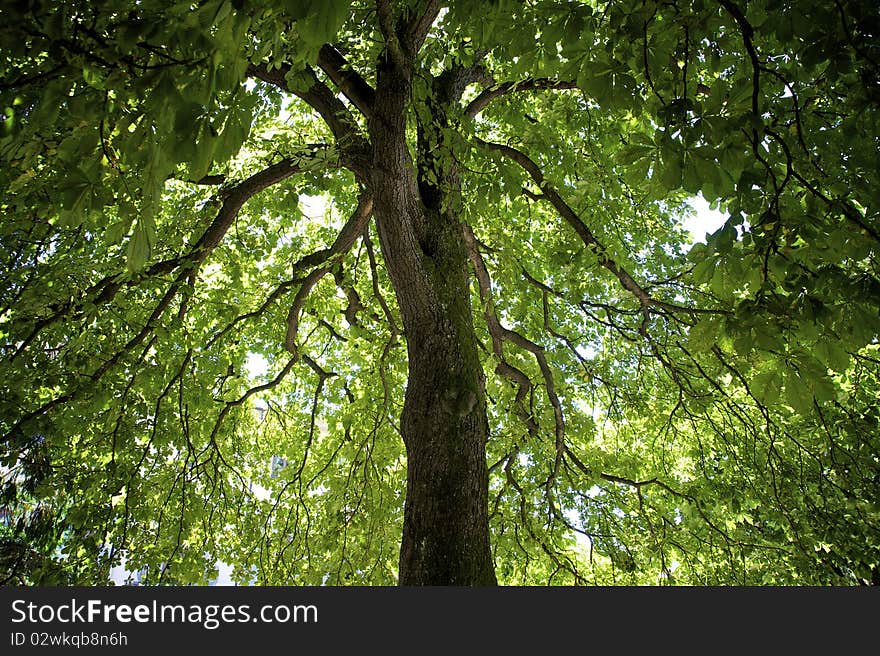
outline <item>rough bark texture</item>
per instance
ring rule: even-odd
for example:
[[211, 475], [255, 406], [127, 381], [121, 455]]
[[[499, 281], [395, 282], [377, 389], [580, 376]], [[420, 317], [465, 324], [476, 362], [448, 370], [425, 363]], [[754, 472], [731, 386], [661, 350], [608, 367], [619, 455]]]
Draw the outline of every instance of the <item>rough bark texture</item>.
[[[381, 245], [404, 322], [409, 360], [409, 375], [401, 425], [408, 458], [407, 490], [399, 575], [401, 585], [490, 585], [496, 582], [490, 549], [488, 525], [488, 477], [485, 448], [488, 432], [484, 386], [471, 313], [466, 252], [462, 240], [461, 225], [452, 203], [441, 202], [451, 191], [418, 184], [417, 169], [406, 143], [406, 109], [411, 94], [410, 73], [391, 57], [379, 65], [375, 102], [369, 122], [373, 151], [369, 185], [374, 198], [374, 209]], [[454, 183], [454, 175], [448, 170], [446, 177]]]

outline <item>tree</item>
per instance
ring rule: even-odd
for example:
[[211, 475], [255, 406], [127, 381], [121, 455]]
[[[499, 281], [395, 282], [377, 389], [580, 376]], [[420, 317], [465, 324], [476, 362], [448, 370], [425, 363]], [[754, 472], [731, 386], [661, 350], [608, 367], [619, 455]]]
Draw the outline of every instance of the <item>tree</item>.
[[[103, 582], [120, 559], [152, 583], [204, 583], [219, 560], [231, 564], [239, 581], [274, 584], [709, 583], [877, 583], [880, 576], [880, 329], [878, 129], [880, 18], [875, 7], [857, 0], [527, 2], [162, 0], [6, 2], [2, 35], [2, 311], [0, 325], [5, 580], [39, 584]], [[693, 245], [681, 224], [691, 198], [698, 193], [726, 214], [723, 226]]]

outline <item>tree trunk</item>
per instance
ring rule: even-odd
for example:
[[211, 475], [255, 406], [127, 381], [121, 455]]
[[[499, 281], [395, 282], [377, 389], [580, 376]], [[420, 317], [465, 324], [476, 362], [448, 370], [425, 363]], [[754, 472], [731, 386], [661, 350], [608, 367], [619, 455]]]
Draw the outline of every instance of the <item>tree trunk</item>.
[[426, 199], [416, 180], [415, 167], [406, 144], [405, 108], [409, 98], [409, 78], [387, 62], [378, 71], [376, 101], [369, 128], [373, 147], [373, 165], [370, 185], [382, 250], [401, 311], [407, 343], [409, 374], [401, 425], [407, 456], [407, 489], [399, 574], [400, 585], [491, 585], [496, 583], [490, 548], [488, 525], [488, 476], [485, 449], [488, 434], [484, 382], [472, 320], [467, 263], [460, 223], [453, 208], [441, 209], [436, 198]]

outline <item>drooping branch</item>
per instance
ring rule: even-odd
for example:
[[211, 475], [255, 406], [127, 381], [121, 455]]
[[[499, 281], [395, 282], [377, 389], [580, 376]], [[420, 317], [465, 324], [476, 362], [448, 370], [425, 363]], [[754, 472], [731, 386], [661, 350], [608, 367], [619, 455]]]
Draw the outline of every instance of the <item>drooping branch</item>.
[[565, 453], [566, 459], [572, 462], [579, 470], [590, 478], [599, 478], [604, 481], [629, 487], [637, 491], [650, 486], [656, 486], [672, 496], [687, 501], [694, 508], [706, 524], [714, 531], [719, 534], [726, 543], [738, 546], [772, 550], [777, 551], [785, 550], [774, 545], [747, 543], [733, 537], [724, 530], [710, 518], [699, 499], [691, 494], [679, 491], [666, 483], [655, 477], [648, 479], [640, 480], [603, 472], [596, 471], [584, 463], [570, 448], [566, 446]]
[[525, 80], [515, 82], [510, 81], [495, 85], [484, 90], [467, 105], [464, 112], [466, 116], [474, 117], [489, 105], [496, 98], [515, 92], [520, 92], [565, 89], [577, 89], [577, 82], [570, 80], [557, 80], [550, 78], [530, 78]]
[[386, 319], [390, 334], [383, 348], [378, 367], [378, 372], [383, 388], [383, 400], [382, 407], [386, 416], [389, 411], [392, 394], [387, 375], [386, 366], [391, 349], [399, 344], [398, 337], [402, 332], [381, 291], [379, 284], [378, 270], [375, 253], [369, 233], [368, 227], [364, 232], [362, 238], [368, 257], [371, 275], [373, 294], [380, 306]]
[[484, 313], [492, 342], [492, 350], [498, 361], [495, 369], [496, 373], [506, 378], [516, 386], [515, 405], [518, 414], [526, 426], [531, 437], [536, 437], [539, 433], [539, 427], [534, 419], [533, 414], [526, 409], [526, 400], [533, 386], [532, 381], [524, 372], [506, 361], [503, 350], [503, 332], [492, 304], [491, 293], [491, 281], [487, 269], [478, 249], [477, 241], [470, 227], [463, 224], [463, 234], [469, 258], [474, 268], [481, 299], [485, 307]]
[[58, 308], [53, 314], [38, 321], [10, 359], [14, 360], [22, 354], [43, 329], [70, 313], [78, 311], [85, 303], [98, 307], [110, 302], [123, 287], [137, 285], [148, 279], [153, 279], [182, 268], [191, 270], [196, 268], [220, 242], [234, 221], [245, 202], [259, 192], [301, 171], [301, 166], [288, 158], [266, 168], [223, 192], [223, 202], [214, 219], [196, 241], [189, 247], [184, 255], [164, 260], [149, 267], [135, 278], [125, 281], [117, 274], [109, 275], [85, 290], [80, 299], [72, 299]]
[[636, 297], [644, 309], [657, 302], [634, 280], [630, 274], [607, 255], [607, 251], [577, 214], [564, 200], [554, 188], [547, 183], [543, 173], [536, 163], [522, 152], [509, 146], [485, 141], [477, 137], [477, 142], [488, 149], [497, 151], [523, 168], [542, 191], [544, 197], [551, 203], [561, 216], [575, 231], [587, 247], [596, 254], [599, 264], [608, 270], [618, 278], [622, 286]]
[[[556, 567], [556, 571], [565, 570], [574, 576], [577, 583], [583, 583], [584, 581], [577, 568], [576, 564], [567, 553], [559, 551], [545, 540], [543, 536], [536, 531], [533, 524], [534, 516], [528, 511], [527, 504], [528, 495], [514, 475], [512, 467], [514, 460], [512, 457], [507, 459], [504, 468], [506, 483], [516, 491], [518, 499], [519, 517], [528, 534], [540, 547], [543, 552], [549, 557]], [[525, 554], [529, 553], [520, 542], [519, 547]]]
[[[546, 393], [554, 412], [555, 438], [557, 454], [551, 479], [555, 477], [561, 462], [564, 444], [565, 422], [561, 404], [555, 390], [555, 382], [542, 347], [515, 331], [507, 328], [501, 324], [495, 311], [491, 295], [491, 280], [486, 266], [479, 251], [477, 241], [470, 226], [464, 223], [462, 229], [466, 247], [477, 278], [481, 298], [485, 307], [485, 317], [493, 345], [493, 351], [500, 361], [496, 371], [516, 383], [518, 387], [517, 402], [522, 401], [531, 383], [526, 375], [505, 361], [503, 351], [502, 342], [506, 341], [532, 354], [538, 365], [545, 384]], [[534, 428], [533, 420], [529, 414], [527, 424]]]
[[[237, 216], [240, 209], [250, 197], [272, 185], [296, 173], [300, 168], [287, 158], [251, 176], [225, 193], [224, 202], [213, 221], [184, 257], [160, 263], [147, 270], [147, 276], [151, 277], [177, 270], [177, 274], [139, 331], [125, 343], [123, 347], [110, 358], [102, 363], [79, 384], [20, 417], [4, 437], [6, 441], [25, 423], [74, 398], [77, 393], [98, 381], [150, 335], [187, 280], [189, 280], [208, 255], [220, 242]], [[112, 278], [93, 303], [97, 305], [109, 302], [122, 286], [117, 278]], [[24, 349], [48, 323], [44, 321], [37, 324], [29, 337], [21, 346], [19, 351]], [[56, 320], [64, 315], [56, 315]]]
[[374, 248], [370, 237], [369, 230], [365, 228], [362, 238], [367, 253], [370, 266], [373, 294], [380, 306], [386, 319], [391, 335], [391, 339], [395, 340], [397, 336], [401, 334], [402, 330], [398, 327], [396, 319], [383, 295], [379, 285], [378, 267]]
[[[338, 289], [344, 293], [347, 300], [347, 304], [343, 312], [343, 315], [350, 326], [358, 325], [359, 320], [357, 317], [358, 313], [364, 309], [363, 303], [352, 281], [347, 278], [342, 261], [337, 261], [332, 270], [332, 274], [336, 283]], [[333, 336], [337, 338], [341, 337], [327, 324]]]
[[273, 389], [279, 385], [289, 373], [298, 360], [295, 357], [288, 360], [284, 367], [269, 381], [250, 388], [237, 398], [233, 400], [226, 401], [224, 406], [217, 418], [211, 432], [210, 440], [215, 440], [224, 418], [232, 408], [242, 405], [246, 401], [255, 394]]
[[226, 326], [211, 337], [205, 344], [205, 349], [209, 349], [232, 330], [236, 326], [241, 323], [260, 316], [264, 313], [271, 304], [286, 294], [292, 288], [297, 284], [303, 282], [303, 278], [298, 277], [291, 280], [284, 281], [275, 288], [256, 309], [237, 316], [229, 322]]
[[[372, 213], [373, 205], [372, 198], [364, 193], [359, 200], [357, 208], [340, 232], [331, 247], [305, 257], [295, 264], [295, 268], [304, 268], [312, 263], [327, 262], [332, 258], [337, 258], [348, 252], [360, 234], [362, 234]], [[300, 314], [309, 294], [316, 284], [328, 273], [333, 269], [332, 264], [327, 264], [312, 271], [303, 281], [288, 312], [287, 321], [287, 330], [285, 340], [285, 349], [294, 354], [297, 353], [296, 339], [298, 331]]]
[[9, 430], [4, 436], [2, 442], [10, 441], [19, 429], [28, 422], [47, 413], [51, 410], [72, 400], [81, 390], [89, 388], [96, 383], [125, 356], [130, 353], [142, 343], [153, 330], [159, 320], [171, 304], [180, 288], [189, 276], [188, 271], [180, 271], [153, 310], [145, 323], [138, 333], [129, 339], [122, 348], [109, 359], [100, 364], [92, 373], [82, 377], [74, 386], [57, 396], [47, 401], [34, 410], [24, 413], [14, 422]]
[[566, 202], [553, 186], [549, 184], [539, 166], [523, 152], [506, 145], [488, 142], [476, 137], [476, 142], [483, 147], [499, 152], [525, 170], [543, 193], [537, 198], [549, 201], [569, 226], [573, 228], [587, 248], [596, 255], [598, 263], [619, 279], [621, 285], [637, 299], [644, 313], [652, 307], [674, 313], [699, 314], [705, 313], [718, 314], [717, 310], [706, 310], [682, 306], [656, 299], [628, 273], [625, 269], [609, 256], [606, 247], [601, 243], [573, 209]]
[[[562, 333], [551, 325], [551, 314], [549, 297], [552, 296], [570, 307], [590, 316], [580, 304], [569, 301], [564, 294], [534, 277], [523, 265], [521, 271], [524, 279], [531, 285], [541, 292], [542, 300], [543, 325], [546, 332], [557, 340], [563, 343], [581, 365], [589, 379], [597, 381], [606, 387], [612, 386], [610, 382], [604, 379], [596, 372], [595, 368], [590, 366], [587, 360], [578, 350], [575, 339]], [[599, 322], [606, 326], [605, 322]]]

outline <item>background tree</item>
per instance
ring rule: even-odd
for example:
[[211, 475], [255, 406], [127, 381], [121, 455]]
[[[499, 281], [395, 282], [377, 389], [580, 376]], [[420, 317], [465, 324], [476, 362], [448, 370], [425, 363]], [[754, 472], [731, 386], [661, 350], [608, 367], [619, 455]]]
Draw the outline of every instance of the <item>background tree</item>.
[[[878, 90], [880, 17], [872, 3], [842, 0], [528, 2], [158, 0], [90, 2], [4, 2], [2, 51], [0, 396], [4, 475], [3, 576], [8, 582], [101, 583], [121, 560], [151, 583], [205, 583], [219, 560], [233, 565], [235, 580], [265, 584], [727, 583], [876, 583], [880, 577], [880, 449]], [[693, 247], [681, 224], [689, 197], [699, 193], [725, 213], [726, 223]]]

